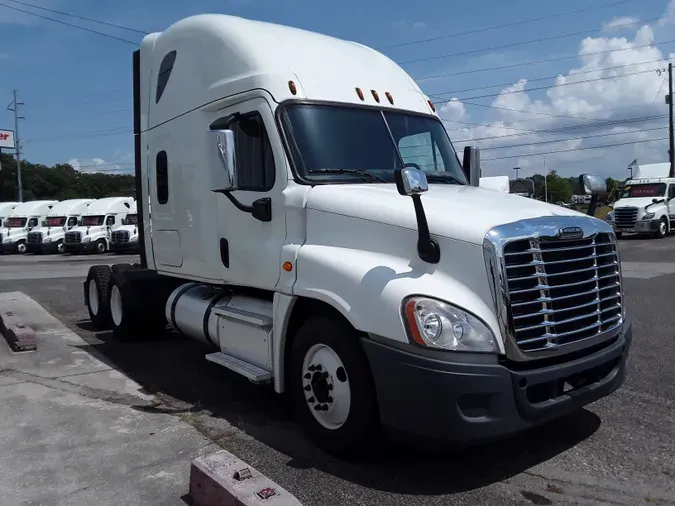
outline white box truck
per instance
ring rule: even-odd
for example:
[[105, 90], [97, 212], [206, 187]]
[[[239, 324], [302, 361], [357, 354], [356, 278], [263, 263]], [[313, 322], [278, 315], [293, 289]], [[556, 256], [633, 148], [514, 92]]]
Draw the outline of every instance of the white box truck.
[[619, 253], [614, 232], [607, 222], [542, 202], [479, 188], [479, 150], [466, 146], [461, 164], [433, 105], [408, 74], [387, 57], [363, 45], [302, 30], [223, 15], [199, 15], [180, 20], [161, 33], [147, 34], [133, 57], [136, 190], [141, 251], [139, 264], [93, 265], [82, 288], [93, 326], [111, 329], [118, 340], [156, 338], [167, 325], [205, 345], [205, 358], [260, 384], [270, 383], [276, 392], [287, 392], [307, 433], [325, 450], [346, 459], [369, 453], [383, 431], [467, 443], [504, 436], [569, 413], [613, 392], [622, 385], [633, 332], [624, 309]]
[[72, 199], [63, 201], [55, 205], [50, 210], [41, 226], [35, 228], [27, 234], [26, 249], [28, 253], [64, 253], [64, 248], [63, 241], [67, 231], [72, 229], [78, 225], [80, 218], [94, 199]]
[[78, 254], [84, 252], [90, 252], [103, 253], [108, 251], [112, 232], [121, 226], [124, 219], [130, 210], [134, 202], [133, 197], [108, 197], [93, 201], [82, 214], [79, 224], [67, 232], [64, 239], [63, 248], [66, 253]]
[[55, 200], [38, 200], [18, 204], [12, 211], [5, 221], [2, 234], [2, 242], [0, 245], [0, 249], [3, 253], [10, 252], [14, 252], [22, 254], [26, 252], [26, 242], [28, 233], [37, 227], [46, 217], [51, 208], [59, 202]]
[[139, 253], [138, 217], [137, 212], [137, 204], [134, 200], [129, 212], [123, 220], [122, 225], [112, 232], [110, 243], [110, 251], [116, 253]]
[[675, 225], [675, 178], [669, 178], [670, 163], [658, 163], [637, 166], [632, 178], [625, 183], [617, 201], [613, 204], [612, 209], [607, 215], [606, 219], [614, 228], [616, 234], [619, 238], [624, 233], [634, 233], [642, 235], [649, 235], [656, 238], [664, 238], [670, 233]]

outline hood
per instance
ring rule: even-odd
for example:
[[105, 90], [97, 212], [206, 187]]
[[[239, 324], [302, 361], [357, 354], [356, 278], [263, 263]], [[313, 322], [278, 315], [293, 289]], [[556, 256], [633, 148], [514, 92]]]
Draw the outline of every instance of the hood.
[[[488, 229], [498, 225], [541, 216], [586, 216], [581, 213], [562, 207], [515, 195], [464, 185], [430, 184], [429, 191], [422, 195], [422, 200], [432, 235], [481, 244]], [[417, 229], [416, 219], [412, 199], [399, 194], [394, 184], [317, 185], [309, 192], [306, 205], [308, 209], [344, 215], [411, 229]]]
[[[653, 204], [652, 200], [655, 197], [636, 197], [634, 198], [625, 198], [617, 200], [613, 205], [613, 209], [629, 207], [634, 207], [638, 208], [643, 209], [647, 206]], [[657, 197], [658, 199], [662, 199], [664, 197]]]

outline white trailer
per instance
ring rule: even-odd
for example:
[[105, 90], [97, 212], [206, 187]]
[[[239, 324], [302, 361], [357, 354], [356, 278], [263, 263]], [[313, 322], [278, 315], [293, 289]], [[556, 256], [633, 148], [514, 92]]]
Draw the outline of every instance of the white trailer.
[[51, 208], [44, 221], [39, 227], [33, 229], [27, 236], [26, 248], [28, 253], [64, 253], [64, 248], [63, 242], [66, 232], [72, 229], [78, 225], [81, 216], [95, 199], [70, 199], [58, 203]]
[[130, 210], [134, 202], [133, 197], [108, 197], [93, 201], [82, 214], [79, 224], [65, 234], [64, 243], [64, 252], [78, 254], [84, 252], [90, 252], [103, 253], [108, 251], [111, 235], [115, 230], [121, 226], [124, 219]]
[[461, 442], [480, 441], [521, 430], [570, 412], [613, 392], [622, 385], [633, 331], [625, 313], [616, 237], [607, 222], [561, 207], [479, 188], [479, 150], [467, 146], [461, 164], [433, 105], [408, 74], [386, 56], [363, 45], [302, 30], [223, 15], [199, 15], [180, 20], [161, 33], [147, 34], [133, 58], [136, 190], [141, 251], [139, 265], [92, 266], [84, 284], [84, 298], [94, 327], [111, 329], [120, 341], [158, 337], [167, 325], [203, 343], [207, 360], [289, 395], [306, 432], [323, 448], [335, 455], [353, 458], [371, 451], [384, 429]]
[[116, 253], [137, 253], [140, 251], [139, 244], [138, 218], [137, 211], [137, 203], [134, 201], [128, 213], [122, 222], [122, 225], [111, 233], [110, 250]]
[[55, 200], [37, 200], [18, 204], [4, 221], [4, 226], [0, 231], [1, 242], [0, 249], [1, 253], [14, 252], [22, 254], [26, 252], [26, 241], [28, 233], [39, 225], [45, 219], [47, 214], [52, 207], [59, 202]]

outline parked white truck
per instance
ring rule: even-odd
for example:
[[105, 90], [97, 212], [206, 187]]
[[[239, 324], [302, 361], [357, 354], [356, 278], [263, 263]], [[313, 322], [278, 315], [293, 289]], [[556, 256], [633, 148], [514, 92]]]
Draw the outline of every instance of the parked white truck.
[[[0, 228], [4, 228], [4, 220], [10, 215], [12, 211], [18, 204], [17, 202], [0, 202]], [[1, 237], [0, 239], [0, 245], [2, 242]]]
[[156, 338], [167, 324], [211, 349], [205, 358], [258, 383], [271, 383], [276, 392], [288, 392], [304, 428], [323, 449], [342, 457], [356, 457], [370, 451], [384, 429], [467, 443], [502, 436], [559, 417], [613, 392], [622, 384], [633, 331], [624, 310], [620, 264], [615, 235], [608, 223], [561, 207], [479, 188], [479, 150], [467, 146], [461, 164], [433, 105], [413, 80], [390, 59], [363, 45], [297, 29], [222, 15], [199, 15], [179, 21], [161, 33], [147, 34], [133, 58], [136, 177], [141, 263], [92, 266], [84, 283], [84, 300], [95, 328], [111, 328], [119, 340]]
[[139, 253], [139, 247], [138, 219], [137, 210], [137, 203], [134, 201], [128, 213], [122, 222], [122, 225], [112, 232], [110, 244], [110, 251], [118, 253]]
[[66, 232], [77, 226], [80, 218], [94, 199], [72, 199], [59, 202], [51, 208], [44, 221], [39, 227], [35, 228], [27, 234], [26, 251], [29, 253], [61, 253], [65, 252], [63, 243]]
[[79, 224], [65, 234], [64, 243], [64, 252], [78, 254], [82, 252], [94, 251], [99, 254], [108, 251], [112, 232], [121, 226], [124, 219], [130, 210], [134, 202], [133, 197], [108, 197], [93, 201], [82, 214]]
[[670, 163], [660, 163], [637, 166], [632, 178], [626, 182], [618, 200], [612, 205], [613, 209], [608, 214], [606, 219], [614, 228], [616, 234], [619, 238], [624, 232], [651, 235], [656, 238], [664, 238], [671, 232], [675, 223], [675, 178], [669, 178]]
[[28, 233], [39, 225], [46, 217], [51, 208], [59, 202], [55, 200], [38, 200], [18, 204], [4, 222], [4, 226], [0, 233], [2, 236], [2, 242], [0, 246], [0, 250], [4, 253], [9, 252], [14, 252], [22, 254], [26, 252], [26, 241]]

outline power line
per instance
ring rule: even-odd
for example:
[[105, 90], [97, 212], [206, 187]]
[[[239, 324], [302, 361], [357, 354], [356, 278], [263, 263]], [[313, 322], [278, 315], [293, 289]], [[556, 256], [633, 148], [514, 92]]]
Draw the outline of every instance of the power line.
[[117, 131], [121, 133], [132, 130], [132, 127], [126, 126], [121, 126], [119, 127], [115, 127], [104, 129], [86, 131], [66, 133], [65, 135], [54, 137], [39, 137], [27, 140], [31, 142], [37, 141], [52, 140], [60, 140], [75, 137], [79, 137], [86, 136], [92, 134], [106, 134], [113, 133]]
[[[549, 129], [533, 130], [526, 133], [509, 134], [505, 135], [480, 137], [480, 138], [454, 140], [453, 143], [473, 142], [481, 140], [486, 140], [515, 137], [520, 137], [528, 135], [546, 133], [553, 133], [583, 128], [591, 129], [592, 128], [612, 126], [635, 123], [652, 121], [660, 119], [664, 119], [667, 115], [658, 115], [634, 118], [622, 120], [614, 120], [561, 127]], [[493, 126], [495, 125], [481, 125], [479, 126]], [[502, 127], [506, 128], [510, 127]]]
[[503, 156], [492, 158], [483, 159], [483, 161], [491, 161], [524, 157], [540, 156], [567, 152], [588, 150], [595, 149], [616, 147], [621, 146], [642, 143], [658, 142], [668, 140], [668, 136], [664, 138], [651, 139], [610, 144], [577, 148], [535, 153], [526, 153], [515, 155]]
[[593, 134], [580, 137], [576, 137], [552, 140], [539, 141], [535, 142], [507, 145], [495, 146], [483, 148], [480, 151], [485, 151], [502, 149], [506, 149], [518, 147], [525, 147], [546, 144], [566, 142], [574, 140], [583, 140], [593, 138], [606, 137], [620, 135], [624, 135], [654, 131], [667, 129], [669, 127], [667, 126], [635, 130], [631, 131], [617, 132], [611, 132], [599, 134]]
[[144, 35], [147, 35], [149, 32], [129, 27], [108, 22], [82, 16], [57, 10], [47, 8], [40, 6], [17, 0], [7, 0], [11, 2], [22, 5], [41, 10], [58, 14], [105, 25], [137, 33]]
[[[601, 67], [594, 69], [576, 72], [562, 77], [570, 77], [579, 75], [592, 73], [626, 68], [654, 63], [660, 63], [667, 62], [668, 58], [663, 58], [659, 59], [621, 65], [609, 67]], [[446, 94], [453, 94], [484, 89], [506, 87], [514, 84], [512, 80], [510, 82], [498, 84], [475, 87], [449, 91], [439, 93]], [[550, 76], [529, 78], [521, 78], [527, 80], [528, 83], [536, 81], [541, 81], [553, 79], [556, 79], [562, 75], [560, 74]]]
[[568, 82], [557, 84], [550, 86], [542, 86], [530, 88], [526, 90], [520, 90], [502, 91], [495, 93], [480, 95], [465, 97], [453, 97], [449, 99], [435, 94], [429, 96], [441, 99], [436, 103], [446, 103], [451, 101], [456, 98], [461, 101], [464, 100], [472, 100], [495, 97], [502, 95], [522, 93], [546, 89], [553, 89], [561, 87], [607, 80], [627, 77], [655, 72], [655, 68], [649, 70], [641, 71], [612, 76]]
[[[512, 43], [465, 51], [460, 52], [415, 59], [402, 62], [398, 62], [399, 65], [443, 59], [458, 56], [462, 56], [484, 52], [489, 52], [501, 49], [515, 47], [554, 40], [603, 31], [604, 28], [572, 32], [553, 36], [545, 37]], [[632, 22], [613, 26], [616, 28], [621, 28], [633, 25], [658, 21], [663, 19], [675, 17], [675, 15], [668, 15], [642, 21]]]
[[490, 71], [507, 69], [544, 63], [556, 62], [571, 59], [576, 59], [581, 57], [598, 55], [617, 52], [626, 51], [651, 47], [667, 44], [675, 42], [674, 39], [654, 43], [639, 45], [623, 48], [617, 48], [593, 52], [578, 53], [571, 55], [530, 61], [500, 66], [495, 66], [463, 71], [425, 76], [413, 77], [416, 81], [423, 81], [433, 79], [478, 73]]
[[591, 7], [549, 15], [496, 25], [460, 32], [453, 33], [425, 39], [388, 45], [376, 49], [386, 49], [423, 43], [462, 36], [470, 34], [480, 33], [492, 30], [526, 24], [534, 22], [566, 16], [590, 11], [606, 7], [614, 6], [631, 2], [632, 0], [620, 0], [614, 2], [596, 5]]
[[139, 43], [94, 30], [60, 20], [48, 17], [13, 6], [0, 2], [0, 6], [1, 6], [31, 15], [32, 16], [48, 20], [67, 26], [75, 28], [106, 37], [123, 42], [137, 46]]

